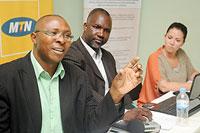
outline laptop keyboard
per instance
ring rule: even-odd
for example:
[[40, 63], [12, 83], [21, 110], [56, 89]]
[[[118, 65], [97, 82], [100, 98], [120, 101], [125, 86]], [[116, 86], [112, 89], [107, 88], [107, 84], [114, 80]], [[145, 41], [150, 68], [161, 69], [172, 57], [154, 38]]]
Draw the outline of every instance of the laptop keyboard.
[[153, 109], [151, 110], [157, 111], [168, 114], [176, 116], [176, 96], [172, 97], [171, 97], [164, 101], [159, 103], [158, 105], [159, 107], [158, 108], [160, 109]]
[[168, 109], [166, 113], [173, 115], [176, 115], [176, 104], [172, 104], [174, 105], [171, 105]]

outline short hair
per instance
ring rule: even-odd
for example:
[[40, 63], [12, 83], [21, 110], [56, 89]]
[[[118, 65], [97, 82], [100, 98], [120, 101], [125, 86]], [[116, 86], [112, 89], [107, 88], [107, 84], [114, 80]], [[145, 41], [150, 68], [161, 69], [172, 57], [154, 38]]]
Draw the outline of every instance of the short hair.
[[184, 24], [177, 22], [175, 22], [171, 24], [168, 28], [166, 33], [168, 33], [169, 30], [173, 28], [175, 28], [181, 30], [184, 36], [183, 39], [184, 37], [184, 43], [187, 36], [187, 31], [188, 33], [187, 28]]
[[64, 20], [65, 22], [65, 20], [62, 16], [55, 14], [49, 14], [45, 15], [39, 18], [36, 23], [35, 27], [35, 31], [36, 31], [39, 23], [45, 19], [49, 17], [58, 17]]
[[100, 12], [107, 16], [111, 17], [109, 13], [109, 12], [102, 8], [96, 8], [92, 10], [89, 14], [87, 18], [87, 21], [89, 21], [89, 20], [95, 13]]

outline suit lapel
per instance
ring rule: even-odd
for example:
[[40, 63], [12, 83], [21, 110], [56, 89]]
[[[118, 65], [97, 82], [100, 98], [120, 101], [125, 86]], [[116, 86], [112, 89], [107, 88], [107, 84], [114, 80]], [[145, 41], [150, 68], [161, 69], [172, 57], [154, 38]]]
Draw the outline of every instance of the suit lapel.
[[79, 43], [77, 47], [78, 47], [78, 48], [82, 53], [85, 57], [86, 60], [86, 64], [88, 64], [95, 74], [96, 75], [102, 80], [104, 80], [101, 74], [94, 61], [91, 56], [87, 50], [81, 42], [79, 38], [78, 42], [79, 40]]
[[[63, 124], [66, 124], [68, 120], [65, 119], [69, 117], [66, 115], [70, 114], [66, 112], [70, 112], [69, 110], [74, 106], [69, 105], [73, 102], [68, 101], [72, 99], [72, 92], [68, 92], [70, 91], [70, 88], [68, 80], [69, 80], [67, 75], [66, 77], [65, 75], [64, 79], [59, 79], [59, 90], [60, 100], [61, 116], [64, 132], [66, 130], [68, 130], [64, 128], [68, 126]], [[66, 72], [65, 74], [67, 74]]]
[[102, 60], [106, 74], [108, 79], [109, 87], [110, 87], [113, 77], [110, 72], [111, 71], [113, 71], [109, 69], [112, 69], [108, 67], [108, 65], [109, 61], [106, 60], [107, 58], [106, 59], [103, 53]]
[[30, 54], [28, 54], [25, 58], [23, 63], [19, 64], [23, 67], [22, 68], [19, 72], [20, 79], [22, 83], [22, 87], [24, 91], [25, 96], [29, 111], [30, 111], [31, 119], [32, 120], [35, 131], [36, 132], [40, 132], [41, 129], [42, 117], [41, 107], [40, 100], [39, 92], [37, 82], [35, 75], [35, 74], [30, 58]]
[[[60, 78], [59, 81], [59, 90], [60, 100], [61, 116], [63, 131], [66, 132], [70, 131], [71, 128], [73, 128], [73, 125], [70, 124], [76, 124], [78, 124], [74, 122], [74, 118], [75, 112], [73, 112], [75, 107], [74, 108], [75, 103], [73, 102], [77, 102], [77, 97], [75, 96], [76, 90], [77, 89], [75, 85], [76, 83], [73, 84], [72, 82], [77, 82], [74, 80], [76, 80], [73, 75], [71, 75], [69, 71], [72, 71], [69, 64], [65, 64], [63, 63], [64, 68], [66, 71], [65, 75], [63, 79]], [[70, 123], [68, 122], [71, 121]], [[76, 126], [78, 125], [74, 125]]]

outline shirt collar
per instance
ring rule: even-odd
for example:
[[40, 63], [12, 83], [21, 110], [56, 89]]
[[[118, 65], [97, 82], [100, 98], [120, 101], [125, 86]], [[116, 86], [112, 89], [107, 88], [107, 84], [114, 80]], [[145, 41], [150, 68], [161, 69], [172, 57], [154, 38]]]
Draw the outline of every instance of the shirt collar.
[[[31, 56], [30, 54], [32, 65], [33, 63], [33, 67], [36, 75], [36, 77], [38, 80], [39, 78], [40, 77], [42, 73], [47, 73], [42, 67], [36, 59], [33, 54], [33, 51], [31, 51]], [[52, 78], [56, 77], [60, 75], [61, 79], [64, 77], [65, 73], [64, 67], [63, 66], [61, 62], [58, 64], [58, 66], [55, 73], [54, 74]]]
[[82, 43], [87, 50], [91, 56], [92, 58], [97, 59], [101, 59], [102, 57], [102, 51], [100, 48], [98, 54], [83, 40], [81, 36], [80, 39]]

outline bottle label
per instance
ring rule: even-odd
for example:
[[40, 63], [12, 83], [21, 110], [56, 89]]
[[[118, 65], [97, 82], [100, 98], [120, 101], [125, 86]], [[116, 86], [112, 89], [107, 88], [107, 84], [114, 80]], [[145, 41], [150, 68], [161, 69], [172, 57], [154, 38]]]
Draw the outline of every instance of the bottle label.
[[180, 100], [181, 101], [177, 101], [177, 106], [176, 104], [177, 108], [182, 109], [180, 108], [184, 108], [184, 109], [189, 107], [189, 102], [188, 101]]

